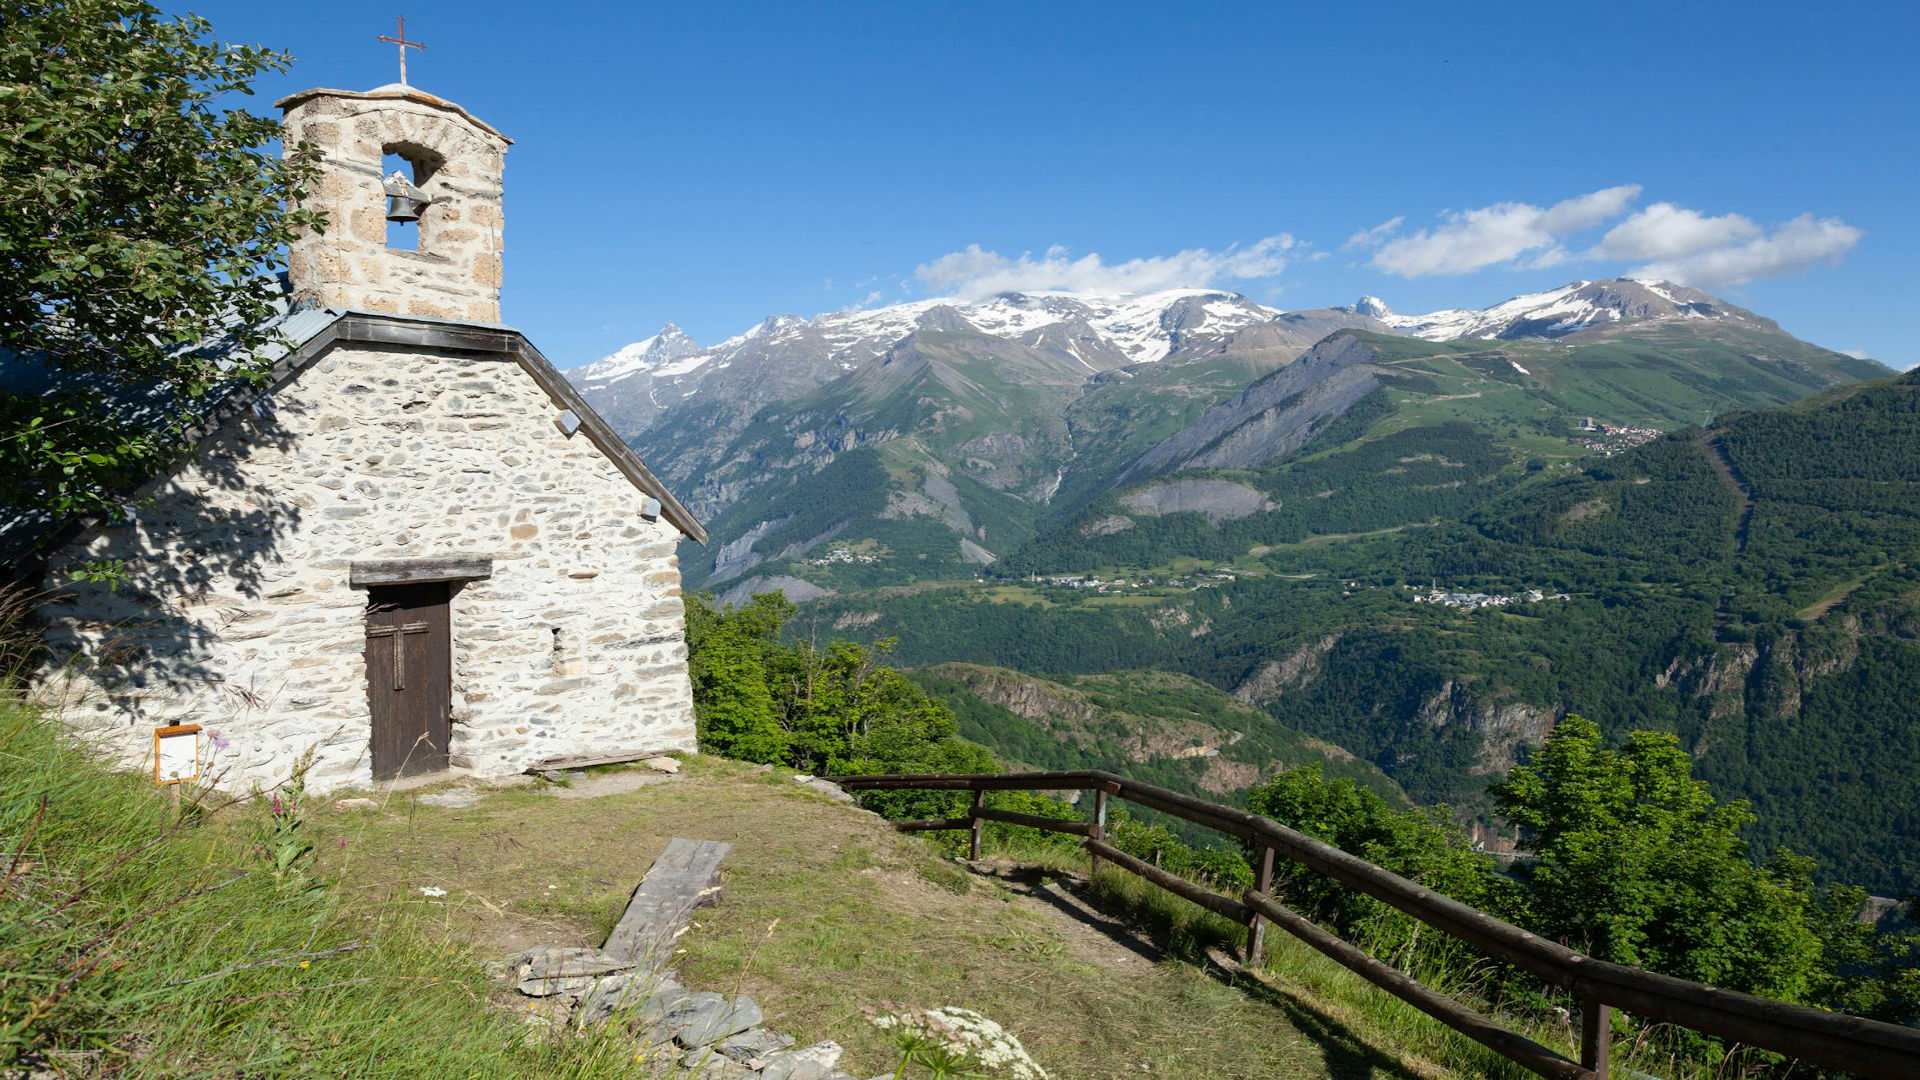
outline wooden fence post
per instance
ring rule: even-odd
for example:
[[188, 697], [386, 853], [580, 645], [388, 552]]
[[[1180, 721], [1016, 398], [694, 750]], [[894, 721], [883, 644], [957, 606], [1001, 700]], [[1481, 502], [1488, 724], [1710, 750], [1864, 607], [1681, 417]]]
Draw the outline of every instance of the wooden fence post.
[[1610, 1006], [1595, 1000], [1585, 999], [1581, 1002], [1582, 1019], [1581, 1064], [1601, 1080], [1609, 1076], [1610, 1054]]
[[[1259, 966], [1264, 956], [1264, 934], [1266, 919], [1256, 911], [1249, 920], [1249, 934], [1246, 953], [1246, 965], [1251, 968]], [[1271, 896], [1275, 852], [1272, 847], [1261, 843], [1256, 888], [1263, 896]]]
[[981, 812], [984, 808], [985, 788], [975, 788], [970, 815], [971, 819], [970, 860], [979, 860], [981, 856], [982, 837], [984, 822]]
[[[1104, 788], [1095, 790], [1093, 831], [1092, 838], [1105, 841], [1105, 826], [1107, 819], [1109, 794]], [[1091, 854], [1090, 879], [1098, 874], [1101, 867], [1101, 857], [1097, 854]]]

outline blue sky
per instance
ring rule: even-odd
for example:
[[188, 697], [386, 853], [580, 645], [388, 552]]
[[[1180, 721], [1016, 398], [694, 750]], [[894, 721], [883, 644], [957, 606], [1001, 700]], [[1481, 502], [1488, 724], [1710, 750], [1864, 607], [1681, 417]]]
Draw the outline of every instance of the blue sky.
[[[413, 84], [461, 103], [517, 140], [508, 158], [505, 315], [563, 367], [587, 362], [672, 320], [705, 343], [739, 332], [763, 316], [997, 287], [1221, 285], [1283, 308], [1343, 304], [1371, 292], [1404, 313], [1484, 304], [1574, 280], [1655, 268], [1773, 317], [1803, 338], [1905, 367], [1920, 361], [1916, 114], [1909, 45], [1920, 33], [1920, 6], [1912, 3], [1499, 5], [732, 3], [636, 5], [419, 0], [406, 4]], [[180, 7], [209, 17], [222, 37], [292, 50], [295, 70], [261, 83], [260, 110], [282, 93], [317, 85], [362, 89], [394, 80], [394, 3], [208, 0]]]

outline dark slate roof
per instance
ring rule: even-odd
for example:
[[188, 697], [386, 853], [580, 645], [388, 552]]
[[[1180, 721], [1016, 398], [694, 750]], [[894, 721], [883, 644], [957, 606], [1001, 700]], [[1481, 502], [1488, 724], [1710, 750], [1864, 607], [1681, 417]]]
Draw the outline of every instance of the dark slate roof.
[[[580, 429], [640, 491], [661, 501], [662, 515], [685, 535], [704, 544], [706, 530], [520, 331], [501, 326], [290, 304], [267, 323], [279, 336], [254, 355], [274, 363], [272, 376], [261, 386], [239, 380], [215, 385], [204, 403], [209, 419], [190, 436], [199, 443], [292, 380], [331, 346], [340, 342], [419, 346], [457, 352], [509, 355], [518, 362], [550, 396], [580, 420]], [[72, 389], [97, 394], [109, 412], [143, 426], [156, 426], [177, 416], [183, 406], [177, 394], [164, 387], [125, 387], [98, 373], [65, 372], [15, 357], [0, 357], [0, 393], [39, 396]], [[76, 537], [97, 521], [79, 518], [61, 521], [42, 510], [0, 505], [0, 566], [15, 567], [33, 555]], [[217, 351], [233, 347], [229, 338], [198, 345], [197, 349]]]

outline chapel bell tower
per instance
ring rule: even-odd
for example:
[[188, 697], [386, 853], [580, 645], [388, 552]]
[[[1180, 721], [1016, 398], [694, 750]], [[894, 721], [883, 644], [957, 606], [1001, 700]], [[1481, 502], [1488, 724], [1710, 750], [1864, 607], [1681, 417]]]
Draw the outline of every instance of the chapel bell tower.
[[322, 155], [321, 175], [308, 204], [326, 215], [325, 233], [305, 233], [290, 246], [289, 273], [295, 296], [330, 307], [497, 324], [502, 276], [502, 176], [509, 139], [456, 104], [398, 82], [364, 92], [314, 88], [282, 99], [284, 144], [290, 154], [300, 143], [312, 144]]

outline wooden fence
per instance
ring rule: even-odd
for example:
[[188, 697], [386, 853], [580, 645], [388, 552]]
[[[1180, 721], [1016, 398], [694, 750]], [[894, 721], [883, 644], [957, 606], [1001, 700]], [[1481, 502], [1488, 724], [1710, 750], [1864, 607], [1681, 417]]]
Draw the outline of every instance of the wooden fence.
[[[1070, 771], [1009, 774], [852, 776], [827, 778], [847, 789], [969, 790], [974, 794], [968, 817], [896, 822], [901, 831], [971, 830], [971, 856], [978, 858], [984, 822], [996, 821], [1081, 836], [1096, 870], [1104, 860], [1248, 928], [1248, 962], [1259, 961], [1265, 924], [1278, 926], [1382, 989], [1540, 1076], [1563, 1080], [1604, 1080], [1608, 1075], [1611, 1008], [1877, 1080], [1920, 1079], [1920, 1030], [1746, 995], [1588, 957], [1449, 898], [1272, 820], [1102, 771]], [[1574, 995], [1581, 1003], [1581, 1052], [1577, 1063], [1405, 975], [1290, 910], [1270, 895], [1276, 854], [1375, 899]], [[1216, 893], [1128, 855], [1105, 841], [1107, 801], [1115, 797], [1246, 840], [1257, 851], [1256, 884], [1236, 898]], [[989, 790], [1093, 791], [1091, 823], [1013, 813], [984, 806]]]

